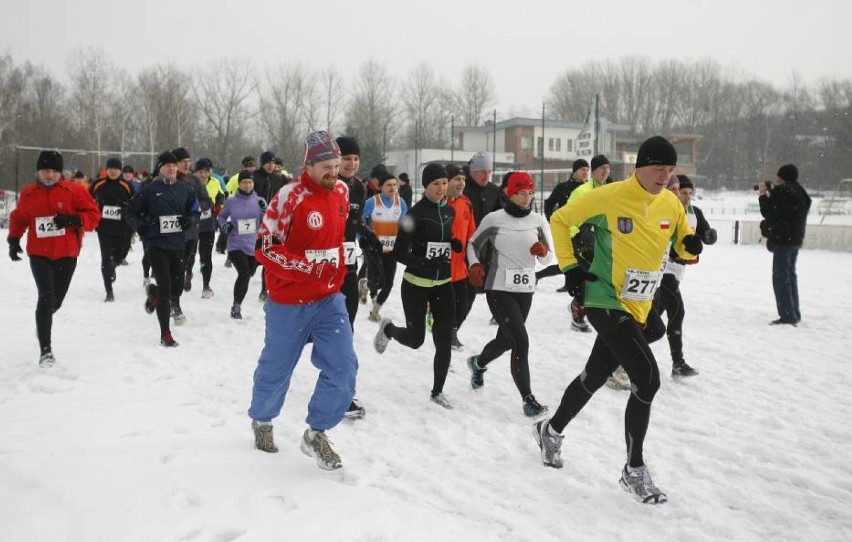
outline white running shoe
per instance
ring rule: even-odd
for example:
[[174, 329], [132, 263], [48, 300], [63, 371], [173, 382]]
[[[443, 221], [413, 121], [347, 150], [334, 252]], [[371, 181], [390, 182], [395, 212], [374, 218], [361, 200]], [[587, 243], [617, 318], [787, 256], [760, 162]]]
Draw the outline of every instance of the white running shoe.
[[382, 319], [379, 325], [379, 328], [373, 342], [375, 350], [381, 354], [385, 351], [390, 340], [390, 338], [386, 335], [385, 331], [386, 327], [392, 323], [392, 319]]

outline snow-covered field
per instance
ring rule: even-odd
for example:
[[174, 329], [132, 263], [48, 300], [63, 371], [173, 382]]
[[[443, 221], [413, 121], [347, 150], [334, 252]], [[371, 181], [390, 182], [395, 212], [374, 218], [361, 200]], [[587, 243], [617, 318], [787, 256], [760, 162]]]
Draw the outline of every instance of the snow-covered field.
[[[357, 394], [369, 412], [363, 420], [343, 422], [329, 434], [345, 465], [339, 472], [323, 472], [297, 448], [316, 374], [306, 348], [274, 432], [281, 451], [273, 456], [254, 450], [248, 415], [252, 372], [262, 344], [263, 310], [256, 300], [260, 277], [253, 279], [242, 322], [228, 318], [234, 271], [223, 267], [223, 256], [214, 255], [213, 300], [201, 300], [199, 279], [181, 303], [189, 321], [174, 331], [179, 349], [160, 348], [155, 317], [144, 313], [139, 248], [118, 271], [115, 304], [104, 304], [96, 236], [89, 234], [68, 296], [54, 323], [55, 368], [40, 371], [34, 321], [35, 289], [27, 262], [0, 261], [2, 347], [0, 363], [0, 541], [395, 541], [738, 540], [842, 541], [852, 539], [852, 398], [847, 377], [852, 346], [849, 283], [852, 254], [804, 250], [798, 258], [803, 320], [798, 328], [767, 326], [776, 316], [770, 278], [771, 256], [762, 246], [709, 246], [698, 265], [689, 268], [682, 288], [686, 300], [685, 357], [702, 374], [684, 382], [671, 381], [667, 341], [653, 345], [664, 376], [655, 404], [644, 454], [659, 485], [671, 501], [657, 508], [636, 503], [616, 484], [625, 456], [622, 418], [627, 395], [604, 387], [565, 431], [562, 471], [543, 467], [508, 369], [507, 356], [491, 364], [483, 394], [472, 393], [464, 361], [495, 334], [482, 298], [459, 335], [467, 350], [456, 354], [445, 391], [457, 407], [449, 412], [430, 402], [432, 344], [413, 352], [393, 342], [381, 357], [371, 349], [376, 326], [361, 307], [354, 336], [360, 363]], [[540, 282], [529, 322], [533, 389], [540, 401], [555, 408], [566, 385], [583, 367], [594, 337], [570, 331], [566, 295], [555, 292], [561, 277]], [[397, 287], [383, 312], [400, 322], [402, 314]]]

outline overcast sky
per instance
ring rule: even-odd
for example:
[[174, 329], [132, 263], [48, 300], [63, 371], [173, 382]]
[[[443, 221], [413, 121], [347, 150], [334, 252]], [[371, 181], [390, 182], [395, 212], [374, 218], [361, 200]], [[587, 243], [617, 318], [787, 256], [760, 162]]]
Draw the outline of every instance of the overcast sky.
[[664, 58], [696, 59], [709, 56], [723, 65], [779, 86], [787, 85], [794, 70], [810, 83], [822, 77], [852, 77], [851, 1], [845, 0], [709, 0], [487, 1], [441, 0], [310, 1], [142, 0], [4, 0], [0, 22], [0, 52], [9, 52], [17, 62], [28, 60], [45, 66], [64, 80], [70, 51], [76, 46], [103, 46], [111, 60], [135, 74], [141, 68], [171, 61], [186, 69], [214, 58], [235, 57], [251, 59], [259, 66], [272, 67], [281, 62], [302, 61], [322, 68], [334, 63], [343, 75], [355, 76], [358, 64], [371, 57], [386, 64], [390, 72], [403, 77], [412, 65], [423, 59], [449, 79], [470, 61], [487, 65], [496, 81], [500, 111], [535, 115], [559, 73], [588, 61], [637, 54], [656, 60]]

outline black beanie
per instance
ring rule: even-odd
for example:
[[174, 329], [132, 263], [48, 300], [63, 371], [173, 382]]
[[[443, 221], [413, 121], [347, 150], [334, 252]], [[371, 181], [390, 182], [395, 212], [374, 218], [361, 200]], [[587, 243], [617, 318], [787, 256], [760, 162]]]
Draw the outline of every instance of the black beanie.
[[453, 164], [449, 164], [445, 167], [447, 174], [447, 178], [450, 179], [460, 175], [464, 176], [464, 172], [460, 166]]
[[160, 169], [163, 165], [170, 164], [177, 164], [178, 160], [175, 155], [170, 151], [165, 151], [158, 156], [158, 157], [155, 169], [156, 174], [158, 174]]
[[376, 177], [378, 181], [378, 185], [381, 187], [385, 182], [389, 180], [396, 179], [396, 176], [386, 170], [382, 172]]
[[421, 180], [423, 187], [427, 186], [437, 179], [444, 178], [448, 178], [447, 172], [444, 166], [439, 163], [429, 163], [424, 169], [422, 173]]
[[115, 169], [121, 169], [122, 167], [122, 163], [120, 159], [116, 157], [110, 157], [106, 162], [106, 169], [114, 168]]
[[123, 173], [135, 173], [134, 167], [128, 164], [129, 165], [125, 165], [122, 170]]
[[45, 150], [40, 153], [37, 162], [36, 170], [50, 169], [48, 170], [63, 171], [63, 156], [57, 151]]
[[351, 155], [356, 155], [360, 156], [361, 152], [358, 144], [356, 139], [352, 137], [345, 136], [341, 136], [336, 139], [338, 145], [342, 156]]
[[178, 147], [172, 151], [172, 153], [178, 162], [190, 158], [190, 154], [186, 149], [182, 147]]
[[273, 152], [268, 150], [264, 152], [260, 155], [259, 162], [261, 167], [269, 162], [274, 162], [275, 156]]
[[398, 179], [398, 180], [407, 184], [410, 183], [409, 177], [407, 173], [403, 172], [399, 174]]
[[678, 182], [681, 189], [686, 188], [694, 189], [694, 185], [687, 175], [677, 175]]
[[605, 155], [600, 154], [593, 157], [591, 163], [590, 169], [593, 171], [604, 165], [609, 165], [610, 163]]
[[578, 169], [586, 167], [590, 167], [589, 166], [588, 162], [584, 159], [578, 159], [573, 162], [572, 169], [572, 173], [577, 171]]
[[635, 166], [637, 168], [648, 166], [677, 166], [677, 152], [671, 143], [666, 139], [661, 136], [654, 136], [644, 141], [639, 148], [637, 155]]
[[380, 163], [374, 166], [370, 171], [369, 178], [379, 179], [383, 174], [387, 173], [387, 169], [385, 165]]
[[247, 179], [253, 179], [253, 174], [251, 171], [245, 170], [241, 170], [238, 175], [238, 182]]
[[195, 169], [196, 171], [204, 169], [213, 169], [212, 161], [208, 158], [200, 158], [195, 164]]
[[787, 182], [796, 183], [798, 180], [798, 170], [796, 166], [792, 164], [788, 164], [783, 166], [777, 171], [777, 176]]

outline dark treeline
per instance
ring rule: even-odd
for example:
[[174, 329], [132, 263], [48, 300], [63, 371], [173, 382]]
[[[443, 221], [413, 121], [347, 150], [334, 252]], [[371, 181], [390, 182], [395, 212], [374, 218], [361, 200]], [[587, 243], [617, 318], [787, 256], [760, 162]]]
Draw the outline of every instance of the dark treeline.
[[[450, 148], [450, 125], [480, 125], [491, 117], [498, 93], [488, 68], [471, 63], [459, 74], [438, 74], [425, 61], [414, 65], [405, 75], [395, 76], [381, 63], [367, 59], [352, 80], [345, 80], [333, 67], [316, 68], [293, 62], [265, 68], [243, 59], [217, 59], [188, 71], [171, 64], [153, 65], [133, 74], [115, 65], [101, 48], [75, 49], [69, 57], [67, 83], [40, 66], [15, 61], [9, 54], [0, 56], [0, 188], [14, 186], [15, 146], [153, 152], [184, 145], [195, 158], [209, 156], [220, 171], [235, 172], [243, 155], [258, 155], [263, 149], [273, 149], [291, 171], [301, 162], [301, 141], [310, 130], [325, 129], [359, 138], [364, 170], [379, 162], [384, 151], [395, 148]], [[713, 186], [744, 187], [769, 176], [779, 163], [796, 162], [806, 183], [832, 189], [839, 179], [852, 175], [852, 80], [825, 80], [808, 85], [795, 75], [784, 89], [721, 68], [716, 62], [666, 60], [655, 64], [643, 57], [628, 57], [571, 68], [557, 77], [547, 100], [548, 117], [571, 121], [583, 121], [596, 94], [600, 95], [603, 114], [612, 122], [629, 125], [634, 135], [701, 134], [697, 169]], [[67, 157], [66, 162], [93, 176], [106, 159], [93, 154]], [[21, 182], [30, 181], [35, 153], [21, 154]], [[149, 166], [149, 156], [131, 155], [124, 158], [139, 169]], [[514, 116], [498, 110], [498, 119]]]

